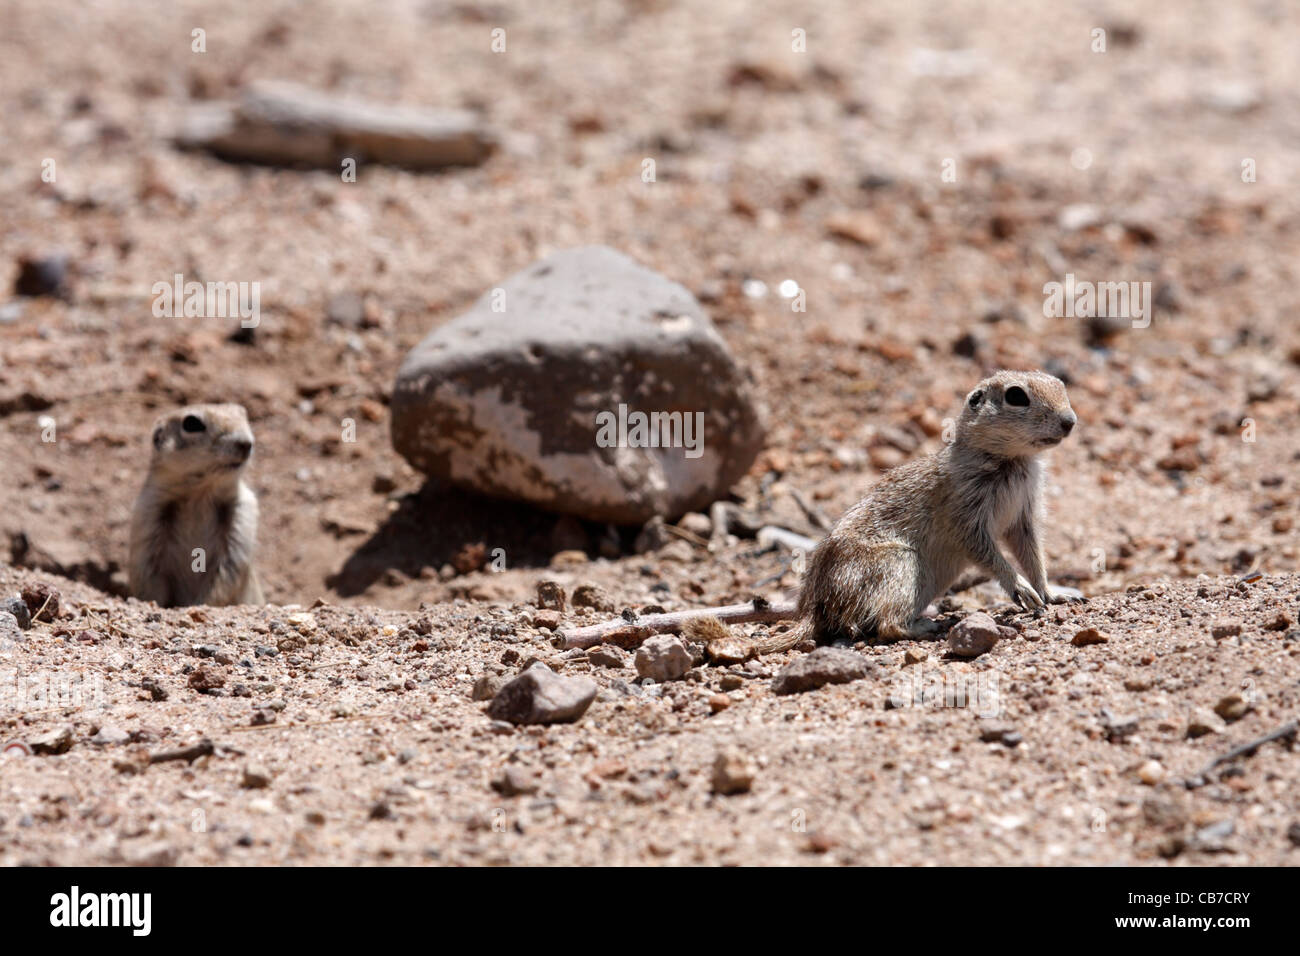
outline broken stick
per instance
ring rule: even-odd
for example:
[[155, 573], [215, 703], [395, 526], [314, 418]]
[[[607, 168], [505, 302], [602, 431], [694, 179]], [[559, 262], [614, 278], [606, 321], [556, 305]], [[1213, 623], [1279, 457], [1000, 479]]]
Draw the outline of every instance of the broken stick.
[[811, 552], [817, 545], [817, 540], [790, 530], [776, 526], [767, 525], [761, 528], [758, 532], [756, 537], [759, 545], [764, 548], [783, 547], [791, 551]]
[[826, 533], [831, 532], [834, 523], [818, 508], [814, 505], [797, 489], [793, 487], [789, 489], [793, 498], [805, 515], [817, 528]]
[[184, 760], [190, 763], [202, 756], [209, 756], [215, 753], [215, 745], [210, 739], [205, 737], [196, 744], [185, 748], [157, 753], [149, 756], [149, 763], [154, 764], [177, 760]]
[[1207, 764], [1200, 772], [1200, 776], [1204, 777], [1221, 765], [1237, 758], [1253, 756], [1262, 745], [1272, 742], [1285, 740], [1294, 742], [1300, 732], [1300, 721], [1292, 721], [1271, 732], [1234, 748], [1226, 753], [1216, 757]]
[[689, 621], [714, 616], [724, 623], [767, 623], [794, 619], [797, 613], [796, 605], [793, 601], [773, 603], [757, 598], [747, 603], [718, 607], [692, 609], [639, 616], [627, 611], [623, 617], [569, 631], [556, 632], [555, 644], [559, 649], [588, 648], [604, 643], [612, 643], [626, 648], [635, 647], [648, 636], [663, 633], [678, 633]]

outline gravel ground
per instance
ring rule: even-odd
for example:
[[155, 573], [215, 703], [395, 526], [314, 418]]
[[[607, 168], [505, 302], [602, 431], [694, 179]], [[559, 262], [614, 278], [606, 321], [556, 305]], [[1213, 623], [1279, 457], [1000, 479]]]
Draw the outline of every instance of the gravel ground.
[[[4, 666], [25, 676], [30, 713], [3, 721], [3, 736], [35, 742], [65, 736], [66, 752], [0, 757], [0, 857], [5, 863], [366, 864], [852, 863], [857, 864], [1294, 864], [1300, 811], [1300, 769], [1282, 741], [1202, 775], [1212, 759], [1294, 720], [1300, 700], [1300, 575], [1279, 575], [1241, 584], [1230, 578], [1154, 583], [1034, 617], [1002, 605], [1001, 618], [1019, 632], [974, 661], [947, 657], [944, 642], [909, 642], [862, 650], [871, 662], [866, 679], [778, 697], [770, 680], [798, 651], [728, 667], [695, 667], [681, 680], [637, 687], [632, 669], [593, 665], [585, 652], [557, 651], [529, 607], [451, 603], [412, 613], [340, 607], [164, 610], [110, 600], [70, 583], [63, 592], [63, 623], [41, 625], [4, 648]], [[597, 699], [577, 724], [519, 727], [490, 719], [472, 691], [481, 679], [512, 675], [535, 658], [567, 677], [586, 675], [599, 686]], [[740, 792], [715, 793], [714, 762], [730, 756]], [[155, 760], [206, 740], [212, 752], [191, 760]], [[4, 570], [0, 582], [6, 594], [34, 577]], [[65, 707], [38, 707], [40, 687], [62, 696]], [[1093, 631], [1109, 640], [1082, 644]], [[582, 581], [581, 570], [555, 580]]]
[[[0, 737], [69, 750], [0, 759], [0, 861], [25, 862], [1296, 863], [1296, 756], [1276, 741], [1186, 787], [1212, 757], [1296, 719], [1300, 546], [1296, 536], [1300, 375], [1296, 11], [1278, 3], [1093, 6], [828, 1], [803, 10], [770, 1], [500, 4], [338, 2], [305, 14], [297, 4], [47, 1], [0, 7], [0, 464], [0, 598], [42, 581], [61, 591], [64, 616], [0, 643], [0, 678], [12, 674]], [[944, 659], [942, 643], [863, 648], [875, 668], [862, 680], [779, 698], [769, 683], [795, 653], [632, 691], [634, 675], [555, 650], [532, 605], [539, 580], [602, 587], [614, 607], [698, 607], [790, 592], [798, 576], [745, 539], [709, 551], [688, 534], [647, 555], [603, 529], [425, 484], [389, 447], [387, 397], [405, 351], [507, 275], [557, 248], [604, 242], [693, 289], [756, 381], [770, 416], [769, 444], [733, 496], [770, 522], [811, 531], [795, 492], [835, 517], [890, 466], [940, 447], [942, 420], [989, 369], [1040, 367], [1066, 378], [1080, 427], [1052, 457], [1046, 544], [1052, 577], [1087, 593], [1088, 604], [1015, 618], [987, 585], [949, 598], [954, 613], [988, 608], [1021, 630], [973, 662]], [[251, 477], [262, 504], [261, 566], [271, 607], [161, 611], [124, 599], [127, 530], [150, 422], [160, 411], [197, 400], [244, 403], [259, 443]], [[284, 79], [390, 102], [475, 109], [501, 135], [501, 150], [481, 166], [435, 174], [365, 168], [358, 177], [237, 165], [171, 147], [166, 137], [196, 102], [225, 98], [253, 79]], [[480, 676], [511, 676], [534, 657], [597, 680], [600, 696], [577, 724], [499, 733], [470, 692]], [[154, 318], [149, 289], [174, 273], [263, 284], [262, 323], [250, 345], [223, 326]], [[1094, 281], [1151, 281], [1155, 307], [1149, 329], [1045, 317], [1043, 286], [1069, 273]], [[67, 254], [64, 295], [8, 299], [25, 257]], [[80, 675], [94, 706], [42, 706], [29, 687]], [[141, 759], [206, 739], [212, 754], [142, 767]], [[332, 297], [361, 296], [360, 323], [328, 322]], [[722, 778], [749, 792], [711, 793], [718, 751], [735, 750]], [[975, 706], [936, 706], [971, 679], [981, 691]], [[808, 294], [803, 314], [777, 291], [789, 279]], [[195, 670], [225, 683], [204, 693], [189, 684]], [[473, 570], [501, 547], [506, 571]], [[193, 28], [207, 29], [207, 53], [190, 51]], [[490, 52], [495, 27], [507, 29], [507, 53]], [[356, 443], [339, 442], [342, 420], [356, 420]], [[1093, 625], [1109, 642], [1070, 643]], [[1089, 49], [1096, 27], [1107, 29], [1107, 52]], [[790, 51], [794, 29], [806, 30], [807, 53]], [[1188, 739], [1189, 714], [1214, 732]], [[1222, 704], [1232, 723], [1195, 716]], [[565, 625], [607, 613], [566, 611]]]

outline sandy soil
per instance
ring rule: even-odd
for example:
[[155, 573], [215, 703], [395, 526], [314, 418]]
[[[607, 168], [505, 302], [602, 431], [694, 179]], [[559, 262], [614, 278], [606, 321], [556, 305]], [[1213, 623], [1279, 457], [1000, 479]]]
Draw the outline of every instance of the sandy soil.
[[[1294, 754], [1271, 742], [1224, 779], [1183, 787], [1212, 756], [1297, 718], [1296, 624], [1300, 609], [1296, 528], [1300, 349], [1298, 303], [1296, 14], [1283, 5], [1106, 5], [1085, 11], [1017, 1], [977, 10], [964, 4], [673, 2], [571, 4], [339, 3], [306, 15], [295, 5], [50, 2], [0, 8], [0, 209], [0, 597], [40, 579], [63, 592], [65, 616], [3, 649], [0, 674], [85, 675], [104, 708], [5, 706], [0, 738], [27, 740], [70, 726], [70, 751], [0, 761], [0, 861], [25, 862], [1145, 862], [1295, 863], [1290, 827], [1300, 822]], [[771, 417], [769, 445], [734, 496], [776, 523], [808, 530], [792, 489], [836, 516], [889, 466], [940, 447], [939, 424], [988, 369], [1043, 367], [1067, 379], [1080, 426], [1051, 461], [1047, 547], [1053, 577], [1084, 589], [1089, 604], [1019, 621], [1022, 635], [973, 662], [903, 660], [911, 644], [872, 649], [874, 677], [792, 698], [773, 697], [766, 679], [793, 655], [764, 660], [723, 692], [721, 672], [625, 696], [615, 673], [557, 651], [527, 611], [539, 579], [601, 585], [619, 606], [704, 606], [797, 587], [778, 556], [737, 540], [714, 552], [682, 540], [646, 556], [606, 532], [424, 483], [389, 448], [386, 397], [405, 350], [500, 279], [551, 250], [605, 242], [695, 289], [737, 355], [753, 368]], [[243, 402], [259, 441], [251, 478], [263, 505], [261, 564], [272, 608], [157, 611], [124, 599], [127, 526], [153, 417], [195, 400]], [[172, 148], [165, 139], [192, 100], [224, 97], [263, 77], [395, 101], [477, 109], [502, 134], [503, 148], [483, 166], [428, 176], [378, 167], [345, 184], [335, 175], [234, 165]], [[603, 694], [578, 725], [498, 735], [469, 690], [484, 672], [513, 673], [535, 656], [597, 677]], [[176, 274], [262, 283], [264, 314], [252, 341], [231, 340], [231, 322], [154, 318], [149, 289]], [[1109, 329], [1043, 314], [1043, 285], [1070, 272], [1093, 281], [1151, 281], [1156, 302], [1151, 327]], [[972, 707], [885, 705], [916, 673], [943, 686], [985, 674], [1019, 743], [982, 742]], [[68, 254], [67, 296], [5, 299], [25, 255]], [[751, 793], [711, 797], [710, 764], [721, 746], [738, 745], [760, 765]], [[1187, 714], [1238, 692], [1253, 708], [1215, 734], [1186, 739]], [[134, 755], [186, 746], [207, 735], [215, 754], [130, 773]], [[476, 544], [506, 550], [507, 571], [458, 572], [455, 558]], [[537, 772], [537, 793], [503, 798], [490, 786], [511, 763]], [[366, 316], [356, 328], [326, 320], [332, 296], [362, 295]], [[186, 667], [222, 674], [227, 697], [192, 690]], [[956, 596], [958, 607], [997, 606], [1002, 596], [987, 587]], [[268, 789], [240, 786], [249, 762], [271, 771]], [[1075, 648], [1069, 640], [1093, 623], [1110, 643]], [[776, 289], [791, 278], [807, 292], [804, 314]], [[550, 567], [556, 553], [578, 545], [592, 560]], [[123, 744], [89, 742], [106, 725], [133, 737]], [[276, 702], [276, 723], [252, 728], [253, 711]], [[192, 28], [207, 29], [208, 52], [190, 52]], [[791, 30], [807, 30], [808, 53], [791, 53]], [[495, 26], [507, 29], [507, 53], [489, 51]], [[1107, 52], [1090, 51], [1094, 27], [1108, 29]], [[1165, 777], [1143, 784], [1137, 769], [1153, 761]], [[656, 159], [656, 182], [641, 182], [642, 159]]]

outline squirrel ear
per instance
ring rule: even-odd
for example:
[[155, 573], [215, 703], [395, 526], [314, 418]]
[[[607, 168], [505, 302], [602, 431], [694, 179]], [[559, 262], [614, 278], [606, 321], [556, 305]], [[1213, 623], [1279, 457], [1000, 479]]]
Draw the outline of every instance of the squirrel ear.
[[161, 447], [164, 441], [165, 435], [164, 429], [160, 426], [153, 431], [152, 440], [153, 447], [156, 449]]
[[968, 400], [969, 407], [973, 409], [978, 407], [984, 398], [984, 393], [982, 389], [977, 389], [969, 395]]

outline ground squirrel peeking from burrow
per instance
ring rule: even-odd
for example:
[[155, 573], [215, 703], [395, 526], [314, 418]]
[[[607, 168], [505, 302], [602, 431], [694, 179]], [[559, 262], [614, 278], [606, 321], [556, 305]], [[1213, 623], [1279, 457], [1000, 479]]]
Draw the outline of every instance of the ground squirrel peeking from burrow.
[[[757, 643], [758, 653], [786, 650], [810, 638], [818, 643], [875, 639], [886, 641], [933, 634], [938, 625], [922, 616], [928, 605], [944, 593], [964, 570], [974, 565], [989, 573], [1020, 607], [1039, 610], [1047, 603], [1081, 599], [1079, 591], [1048, 586], [1040, 534], [1042, 470], [1037, 455], [1063, 441], [1077, 422], [1062, 381], [1043, 372], [1001, 371], [979, 383], [966, 397], [952, 442], [935, 454], [902, 465], [886, 473], [861, 501], [849, 509], [811, 553], [798, 601], [796, 628]], [[683, 632], [707, 645], [725, 639], [714, 625], [691, 623]], [[998, 542], [1005, 542], [1019, 569], [1003, 554]]]
[[137, 499], [132, 520], [129, 565], [130, 594], [163, 606], [261, 604], [264, 597], [253, 565], [258, 521], [258, 506], [255, 494], [242, 478], [255, 444], [244, 407], [234, 404], [187, 406], [160, 417], [152, 429], [152, 452], [147, 479]]

